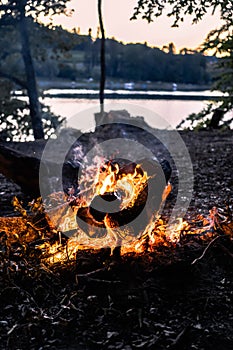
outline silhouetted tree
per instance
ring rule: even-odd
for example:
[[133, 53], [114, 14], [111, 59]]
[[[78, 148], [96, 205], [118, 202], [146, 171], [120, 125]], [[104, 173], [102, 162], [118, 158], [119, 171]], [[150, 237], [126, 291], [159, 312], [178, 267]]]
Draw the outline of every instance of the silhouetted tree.
[[105, 32], [103, 23], [102, 10], [102, 0], [98, 0], [98, 11], [99, 23], [101, 35], [101, 41], [100, 60], [100, 66], [101, 70], [100, 79], [100, 89], [99, 93], [100, 105], [100, 112], [103, 113], [104, 109], [104, 93], [106, 76], [105, 69]]
[[[216, 114], [215, 111], [220, 109], [226, 112], [233, 109], [233, 43], [233, 5], [232, 0], [205, 0], [207, 1], [199, 0], [194, 1], [186, 0], [166, 0], [162, 1], [146, 0], [138, 0], [137, 5], [134, 9], [134, 13], [131, 19], [135, 19], [141, 16], [150, 22], [155, 18], [161, 16], [169, 8], [168, 16], [176, 18], [174, 20], [173, 27], [177, 27], [179, 23], [184, 21], [184, 17], [188, 15], [192, 16], [193, 23], [196, 23], [204, 17], [208, 11], [208, 9], [212, 9], [212, 15], [219, 9], [220, 16], [224, 23], [221, 27], [210, 32], [202, 46], [202, 52], [208, 51], [210, 49], [215, 50], [215, 54], [221, 53], [220, 54], [225, 56], [219, 60], [216, 67], [219, 73], [214, 86], [214, 89], [218, 89], [229, 94], [227, 98], [223, 98], [219, 106], [216, 107], [212, 104], [198, 114], [196, 118], [201, 120], [203, 126], [203, 118], [212, 112], [213, 112], [213, 118]], [[229, 125], [233, 120], [232, 118], [224, 124]], [[191, 122], [195, 119], [195, 114], [192, 116]], [[224, 113], [222, 113], [218, 115], [224, 116]]]
[[44, 138], [44, 134], [40, 106], [35, 73], [34, 63], [32, 57], [31, 47], [29, 38], [28, 23], [28, 17], [34, 18], [35, 22], [39, 15], [48, 15], [64, 13], [66, 9], [66, 3], [71, 0], [48, 0], [44, 1], [36, 0], [6, 0], [5, 2], [0, 4], [0, 27], [4, 26], [13, 26], [17, 28], [21, 43], [21, 50], [26, 76], [26, 87], [29, 99], [29, 104], [32, 126], [35, 139]]
[[131, 19], [136, 19], [140, 16], [150, 22], [155, 18], [161, 16], [168, 9], [168, 17], [175, 17], [174, 21], [173, 26], [178, 26], [179, 22], [184, 22], [184, 16], [189, 15], [193, 17], [193, 23], [196, 23], [204, 17], [208, 11], [208, 9], [212, 9], [212, 14], [214, 14], [216, 10], [220, 10], [220, 13], [222, 20], [232, 22], [232, 0], [205, 0], [207, 1], [199, 0], [194, 1], [186, 0], [165, 0], [161, 1], [149, 0], [137, 0], [137, 4], [134, 9], [134, 13]]
[[89, 28], [88, 31], [88, 36], [92, 37], [92, 28]]

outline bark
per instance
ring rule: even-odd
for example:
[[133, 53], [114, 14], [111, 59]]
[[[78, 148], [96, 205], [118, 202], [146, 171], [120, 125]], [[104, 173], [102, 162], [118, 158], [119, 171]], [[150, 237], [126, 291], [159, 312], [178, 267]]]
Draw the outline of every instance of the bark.
[[100, 61], [101, 70], [100, 83], [100, 89], [99, 93], [100, 107], [100, 112], [103, 113], [104, 111], [104, 97], [105, 81], [106, 77], [105, 66], [105, 32], [103, 23], [102, 12], [102, 0], [98, 0], [98, 12], [99, 20], [101, 35], [101, 42]]
[[6, 146], [8, 145], [0, 144], [0, 171], [3, 175], [12, 180], [21, 187], [24, 192], [36, 197], [40, 195], [39, 186], [39, 177], [40, 159], [33, 157], [28, 156]]
[[224, 111], [219, 108], [215, 110], [209, 124], [209, 128], [212, 129], [219, 129], [220, 125], [219, 124], [222, 119], [224, 115]]
[[[56, 188], [56, 183], [51, 182], [51, 187], [47, 182], [48, 177], [53, 178], [57, 177], [60, 168], [62, 167], [62, 183], [64, 192], [67, 193], [71, 187], [76, 188], [79, 169], [78, 167], [74, 167], [70, 161], [65, 161], [62, 163], [57, 159], [51, 155], [46, 159], [41, 160], [42, 154], [47, 141], [41, 139], [41, 141], [25, 142], [23, 147], [23, 143], [18, 143], [18, 147], [13, 146], [7, 142], [0, 143], [0, 173], [20, 186], [23, 192], [33, 198], [40, 196], [41, 186], [46, 188], [46, 193], [52, 193], [58, 191], [60, 187]], [[58, 145], [55, 141], [54, 148]], [[43, 176], [45, 176], [45, 181], [43, 180]], [[17, 145], [17, 143], [13, 143], [13, 145]], [[41, 183], [39, 180], [40, 176]]]
[[34, 66], [31, 52], [30, 47], [26, 16], [25, 15], [25, 5], [22, 1], [22, 5], [20, 8], [20, 15], [19, 28], [21, 40], [22, 48], [22, 55], [25, 67], [26, 78], [27, 84], [27, 89], [29, 100], [29, 105], [32, 124], [33, 133], [35, 139], [43, 139], [44, 137], [43, 125], [42, 123], [40, 107], [37, 87]]

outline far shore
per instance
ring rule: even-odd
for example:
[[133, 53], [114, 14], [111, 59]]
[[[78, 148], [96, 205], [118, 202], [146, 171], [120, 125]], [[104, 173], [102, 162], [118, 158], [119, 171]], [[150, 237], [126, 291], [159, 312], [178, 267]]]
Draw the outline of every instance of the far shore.
[[[209, 86], [204, 85], [182, 84], [155, 82], [134, 82], [112, 81], [106, 81], [105, 98], [108, 99], [142, 99], [175, 100], [195, 100], [199, 101], [206, 100], [216, 101], [223, 96], [217, 91], [211, 91]], [[99, 99], [99, 83], [92, 79], [88, 79], [77, 81], [73, 81], [61, 79], [51, 80], [39, 80], [38, 81], [38, 87], [43, 97], [56, 98]], [[21, 90], [16, 89], [13, 93], [14, 96], [27, 96], [26, 92]]]
[[[158, 91], [173, 91], [177, 90], [182, 91], [203, 91], [211, 89], [211, 85], [184, 84], [175, 82], [161, 82], [147, 81], [115, 80], [107, 79], [106, 82], [105, 88], [115, 90], [121, 89], [125, 89], [130, 91], [134, 90], [135, 91], [143, 90], [145, 92], [149, 90]], [[67, 89], [71, 88], [78, 89], [90, 89], [99, 90], [99, 79], [95, 79], [91, 78], [85, 79], [78, 79], [74, 80], [62, 79], [44, 79], [38, 78], [38, 85], [39, 89], [43, 90], [52, 89]]]

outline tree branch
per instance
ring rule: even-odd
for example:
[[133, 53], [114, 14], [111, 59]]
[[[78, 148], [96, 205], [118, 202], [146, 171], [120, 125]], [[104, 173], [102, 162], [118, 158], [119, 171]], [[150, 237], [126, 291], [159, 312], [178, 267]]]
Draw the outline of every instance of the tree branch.
[[6, 5], [2, 4], [1, 6], [0, 4], [0, 11], [13, 10], [17, 9], [18, 7], [15, 5]]
[[27, 89], [27, 85], [26, 82], [25, 82], [21, 80], [16, 77], [15, 77], [10, 74], [3, 72], [0, 70], [0, 77], [5, 78], [12, 81], [13, 82], [18, 85], [25, 89]]

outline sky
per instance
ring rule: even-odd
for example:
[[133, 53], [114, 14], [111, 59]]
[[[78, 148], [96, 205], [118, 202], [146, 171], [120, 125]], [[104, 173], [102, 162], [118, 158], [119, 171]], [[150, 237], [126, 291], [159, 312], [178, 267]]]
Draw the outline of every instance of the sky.
[[[137, 2], [136, 0], [103, 0], [103, 13], [106, 36], [110, 38], [113, 37], [120, 41], [127, 42], [147, 42], [150, 46], [160, 47], [171, 42], [173, 42], [178, 50], [184, 47], [195, 49], [203, 42], [209, 31], [220, 26], [220, 20], [217, 14], [214, 15], [208, 14], [197, 24], [192, 25], [191, 19], [188, 15], [185, 19], [184, 23], [181, 23], [179, 28], [170, 28], [174, 20], [164, 15], [159, 18], [155, 19], [155, 22], [148, 24], [148, 22], [140, 19], [132, 21], [129, 20], [133, 13], [133, 9]], [[75, 10], [72, 17], [58, 16], [54, 19], [54, 24], [59, 24], [68, 29], [76, 28], [80, 27], [80, 34], [87, 34], [89, 28], [92, 28], [92, 34], [95, 38], [98, 25], [97, 0], [71, 0], [69, 7]]]

